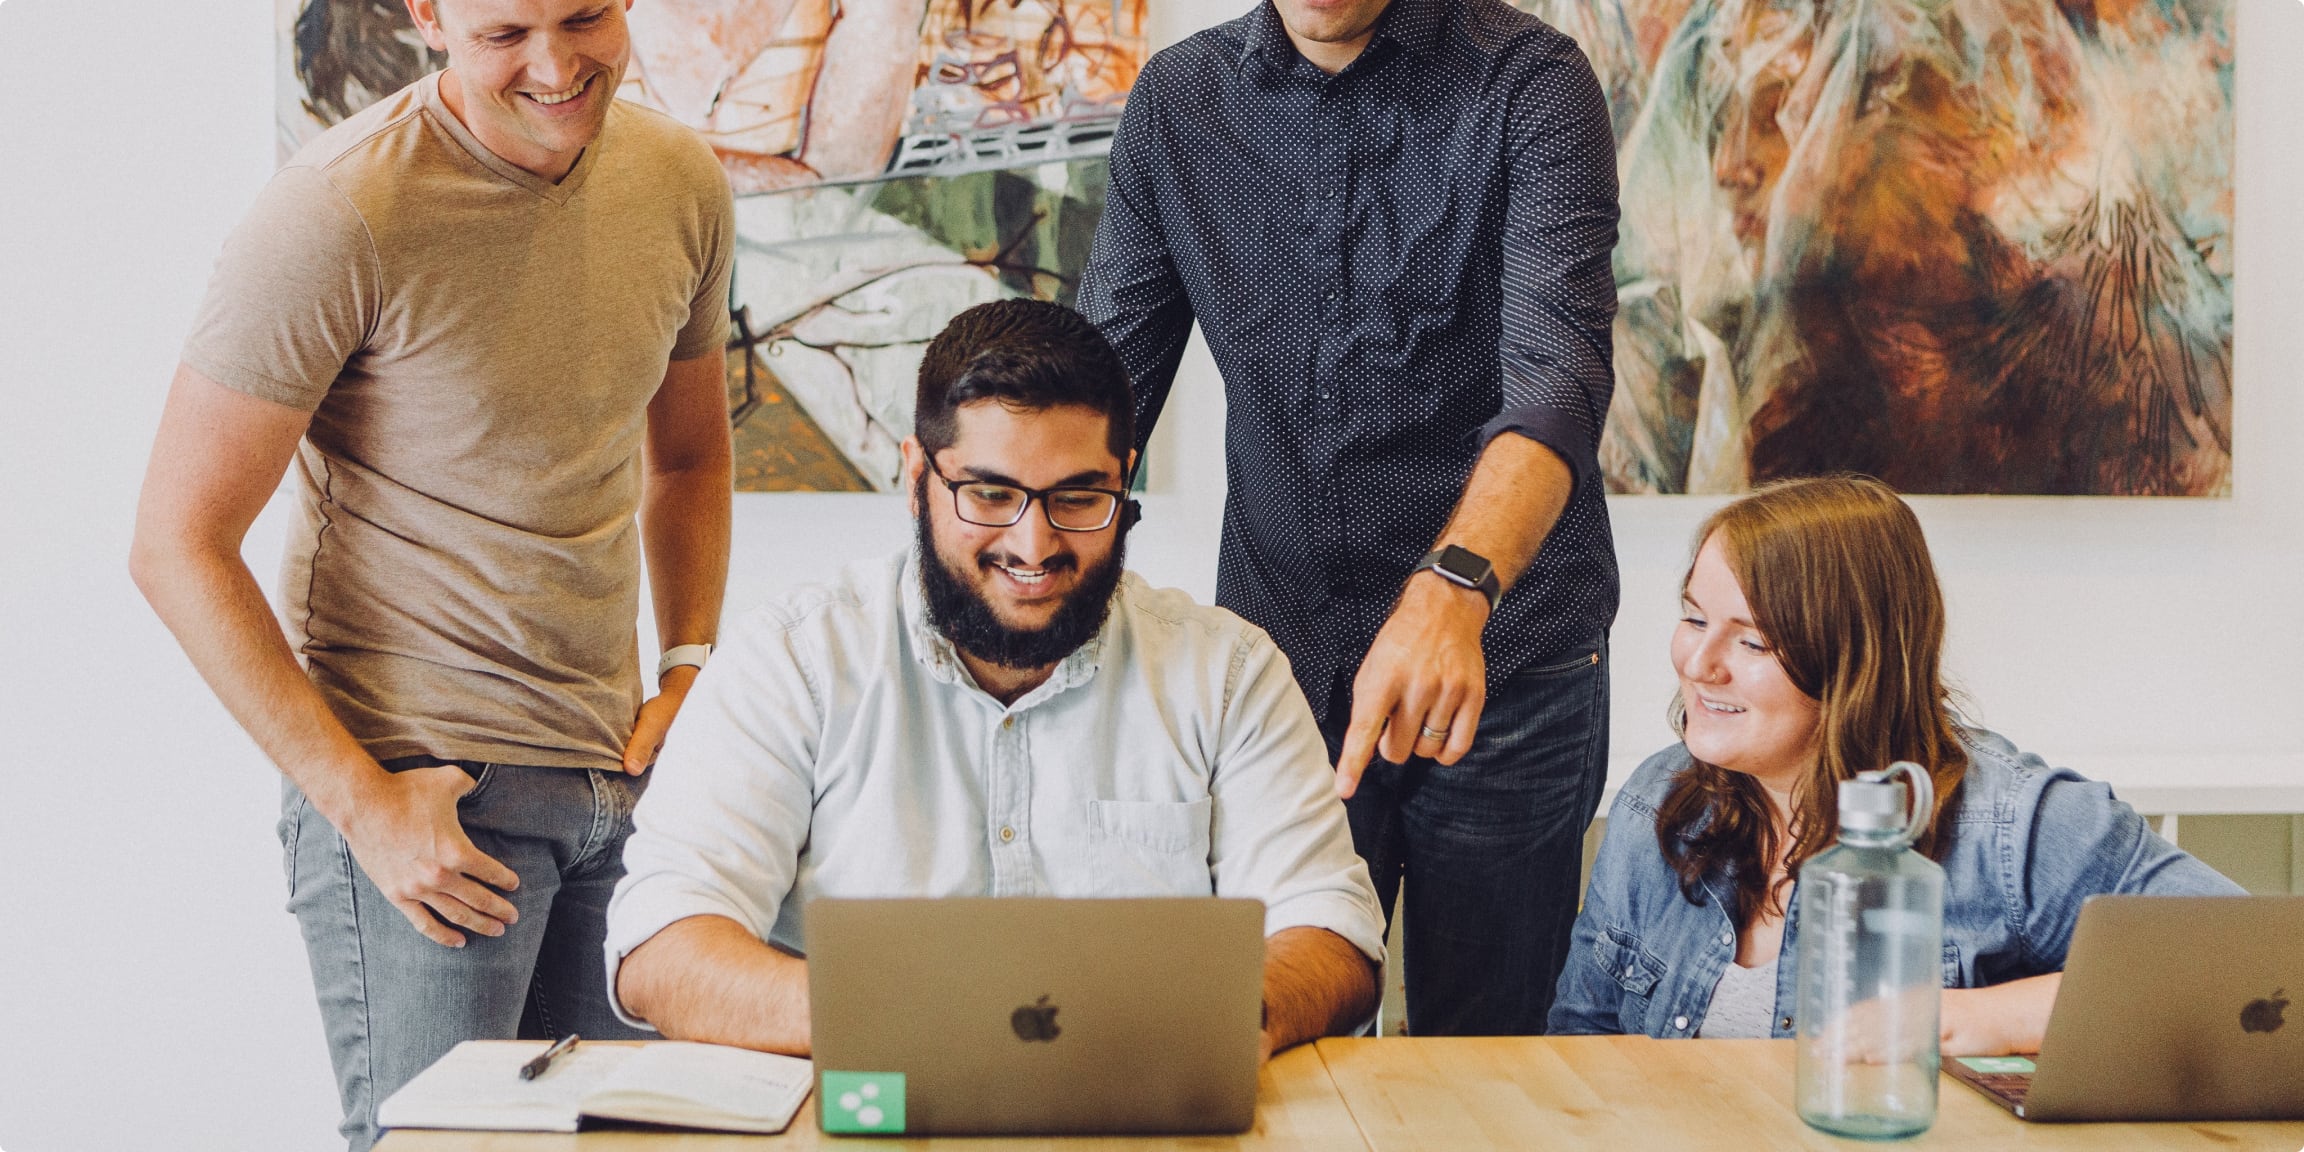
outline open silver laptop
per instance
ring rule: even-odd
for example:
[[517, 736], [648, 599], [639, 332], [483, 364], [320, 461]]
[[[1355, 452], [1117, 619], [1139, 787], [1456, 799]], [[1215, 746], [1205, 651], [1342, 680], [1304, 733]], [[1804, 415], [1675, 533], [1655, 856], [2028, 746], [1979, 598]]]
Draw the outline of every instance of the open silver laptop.
[[1261, 1018], [1264, 909], [1260, 901], [1233, 899], [974, 899], [816, 900], [804, 910], [819, 1124], [828, 1132], [871, 1134], [1225, 1133], [1253, 1125]]
[[2038, 1057], [1946, 1058], [1946, 1071], [2029, 1121], [2304, 1119], [2304, 1020], [2291, 1019], [2290, 1000], [2304, 998], [2304, 896], [2224, 897], [2101, 896], [2085, 902], [2067, 957], [2065, 972]]

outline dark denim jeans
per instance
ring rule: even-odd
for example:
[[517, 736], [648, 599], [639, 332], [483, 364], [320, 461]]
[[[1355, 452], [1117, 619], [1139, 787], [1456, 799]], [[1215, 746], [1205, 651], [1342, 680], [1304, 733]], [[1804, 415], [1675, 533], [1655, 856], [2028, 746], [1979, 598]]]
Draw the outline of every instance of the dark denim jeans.
[[[1452, 767], [1419, 757], [1397, 766], [1377, 758], [1346, 805], [1356, 849], [1366, 862], [1388, 921], [1405, 877], [1404, 969], [1409, 1032], [1419, 1035], [1541, 1035], [1578, 908], [1583, 836], [1595, 814], [1606, 776], [1609, 711], [1606, 641], [1579, 657], [1541, 662], [1512, 675], [1488, 699], [1471, 752]], [[1343, 699], [1323, 727], [1331, 757], [1338, 755], [1350, 708]]]
[[280, 832], [287, 857], [290, 902], [305, 939], [344, 1114], [341, 1129], [351, 1152], [364, 1152], [376, 1139], [377, 1104], [463, 1039], [555, 1038], [573, 1031], [587, 1039], [650, 1038], [615, 1019], [606, 995], [602, 959], [607, 904], [623, 870], [622, 847], [631, 830], [631, 812], [648, 778], [584, 769], [473, 764], [475, 787], [458, 802], [464, 829], [476, 846], [516, 872], [521, 885], [507, 894], [520, 916], [500, 938], [468, 932], [464, 948], [448, 948], [422, 937], [358, 867], [340, 834], [285, 781]]

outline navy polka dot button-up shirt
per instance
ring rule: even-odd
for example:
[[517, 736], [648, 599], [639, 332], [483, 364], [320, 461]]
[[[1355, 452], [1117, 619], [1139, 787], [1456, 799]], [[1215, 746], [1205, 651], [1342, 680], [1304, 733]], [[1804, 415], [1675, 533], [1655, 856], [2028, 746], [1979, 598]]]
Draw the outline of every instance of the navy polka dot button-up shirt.
[[1573, 40], [1497, 0], [1392, 0], [1362, 56], [1333, 76], [1302, 59], [1270, 1], [1155, 55], [1137, 80], [1112, 147], [1107, 205], [1079, 291], [1080, 306], [1120, 351], [1136, 384], [1139, 437], [1149, 437], [1196, 319], [1227, 385], [1227, 490], [1217, 601], [1267, 629], [1289, 656], [1310, 703], [1324, 717], [1335, 707], [1414, 567], [1441, 532], [1485, 443], [1506, 431], [1546, 444], [1573, 468], [1576, 490], [1533, 566], [1503, 597], [1484, 634], [1490, 687], [1525, 666], [1593, 649], [1615, 616], [1617, 572], [1596, 452], [1613, 388], [1611, 359], [1617, 196], [1610, 115], [1589, 63]]

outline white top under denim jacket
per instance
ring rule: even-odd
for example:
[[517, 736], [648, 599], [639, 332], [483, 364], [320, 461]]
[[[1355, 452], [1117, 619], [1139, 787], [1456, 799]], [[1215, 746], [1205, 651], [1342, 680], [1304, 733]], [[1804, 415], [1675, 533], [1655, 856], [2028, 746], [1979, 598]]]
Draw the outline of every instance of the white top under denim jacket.
[[[2062, 970], [2081, 902], [2096, 894], [2240, 895], [2240, 887], [2153, 833], [2142, 816], [2114, 797], [2109, 786], [2048, 765], [1991, 732], [1965, 728], [1961, 735], [1972, 761], [1960, 787], [1950, 846], [1940, 861], [1947, 875], [1942, 978], [1945, 987], [1980, 987]], [[1675, 745], [1648, 759], [1618, 792], [1548, 1022], [1552, 1033], [1624, 1033], [1683, 1039], [1699, 1032], [1724, 965], [1733, 962], [1736, 936], [1726, 876], [1707, 876], [1695, 904], [1685, 898], [1657, 843], [1656, 812], [1674, 778], [1692, 764], [1685, 746]], [[1779, 954], [1773, 1036], [1791, 1036], [1798, 928], [1795, 884]]]
[[725, 639], [687, 697], [640, 804], [608, 920], [606, 959], [611, 990], [621, 957], [673, 922], [700, 913], [728, 917], [781, 948], [804, 952], [802, 908], [814, 896], [1243, 896], [1265, 901], [1267, 935], [1295, 925], [1325, 927], [1381, 961], [1384, 926], [1364, 864], [1354, 852], [1320, 733], [1283, 654], [1260, 628], [1126, 574], [1099, 634], [1061, 662], [1048, 681], [1007, 707], [978, 687], [947, 639], [928, 624], [910, 550], [753, 612]]

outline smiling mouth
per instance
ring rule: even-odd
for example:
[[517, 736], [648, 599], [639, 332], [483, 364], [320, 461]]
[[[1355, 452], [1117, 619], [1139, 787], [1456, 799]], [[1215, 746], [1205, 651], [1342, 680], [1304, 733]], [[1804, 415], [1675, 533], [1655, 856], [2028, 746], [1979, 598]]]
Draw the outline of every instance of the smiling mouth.
[[1053, 573], [1045, 567], [1035, 568], [1024, 568], [995, 563], [994, 565], [1011, 578], [1028, 588], [1038, 587], [1045, 583]]
[[1746, 708], [1721, 703], [1700, 698], [1700, 702], [1704, 711], [1718, 715], [1734, 715], [1746, 712]]
[[521, 93], [527, 98], [541, 105], [549, 107], [566, 103], [579, 97], [588, 89], [593, 77], [589, 76], [571, 88], [561, 92], [549, 93]]

